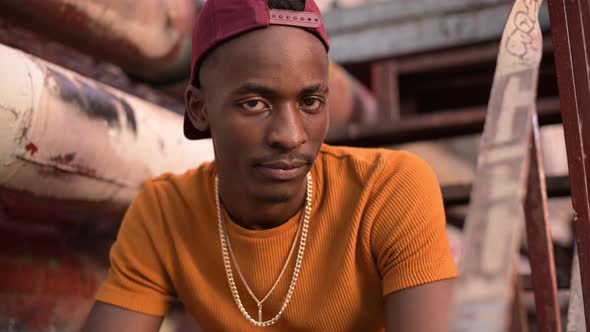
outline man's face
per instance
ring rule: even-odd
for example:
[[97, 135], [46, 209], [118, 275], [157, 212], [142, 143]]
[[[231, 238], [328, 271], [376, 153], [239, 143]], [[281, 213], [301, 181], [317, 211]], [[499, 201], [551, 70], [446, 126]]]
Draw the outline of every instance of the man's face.
[[326, 136], [329, 122], [327, 109], [328, 87], [328, 60], [324, 46], [318, 38], [299, 28], [275, 26], [264, 29], [255, 30], [223, 44], [211, 53], [201, 67], [201, 77], [203, 105], [200, 109], [212, 135], [221, 183], [232, 187], [232, 191], [264, 201], [280, 203], [287, 201], [301, 191], [307, 174]]

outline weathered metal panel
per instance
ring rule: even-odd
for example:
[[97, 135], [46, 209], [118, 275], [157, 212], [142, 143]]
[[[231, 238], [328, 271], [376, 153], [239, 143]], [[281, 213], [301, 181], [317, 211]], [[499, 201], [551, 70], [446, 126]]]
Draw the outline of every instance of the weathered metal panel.
[[538, 21], [541, 0], [517, 0], [514, 4], [503, 34], [480, 150], [474, 186], [465, 227], [465, 252], [462, 262], [460, 276], [454, 291], [453, 313], [451, 323], [453, 331], [503, 331], [509, 328], [511, 307], [514, 295], [515, 270], [513, 261], [520, 243], [524, 223], [523, 200], [525, 195], [528, 166], [529, 139], [534, 111], [538, 73], [542, 50], [542, 36]]

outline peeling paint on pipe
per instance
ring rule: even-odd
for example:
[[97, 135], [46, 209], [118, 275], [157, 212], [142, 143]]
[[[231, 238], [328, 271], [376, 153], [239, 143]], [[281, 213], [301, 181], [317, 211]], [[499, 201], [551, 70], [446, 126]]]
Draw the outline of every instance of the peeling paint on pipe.
[[38, 59], [0, 44], [0, 124], [0, 187], [3, 193], [10, 192], [28, 195], [38, 201], [45, 199], [54, 201], [89, 202], [92, 206], [104, 208], [128, 204], [142, 186], [143, 181], [165, 172], [182, 172], [205, 161], [214, 160], [211, 140], [193, 141], [186, 140], [182, 133], [182, 116]]
[[146, 81], [158, 83], [172, 82], [188, 76], [190, 68], [191, 40], [191, 30], [200, 6], [196, 0], [143, 0], [139, 2], [132, 0], [0, 0], [0, 15], [6, 19], [14, 21], [41, 34], [88, 53], [99, 59], [106, 59], [118, 65], [133, 76]]

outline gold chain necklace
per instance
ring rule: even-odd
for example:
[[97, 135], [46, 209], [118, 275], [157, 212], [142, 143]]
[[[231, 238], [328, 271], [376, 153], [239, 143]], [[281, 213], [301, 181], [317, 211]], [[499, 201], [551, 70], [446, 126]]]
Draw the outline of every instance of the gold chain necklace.
[[225, 236], [229, 253], [234, 265], [237, 272], [242, 282], [245, 286], [247, 291], [257, 304], [258, 310], [258, 320], [262, 322], [262, 305], [268, 298], [277, 286], [288, 266], [297, 243], [302, 227], [304, 214], [302, 214], [300, 222], [298, 226], [298, 230], [292, 242], [291, 248], [287, 257], [279, 274], [270, 290], [267, 293], [260, 301], [253, 292], [246, 281], [237, 262], [229, 237], [227, 230], [224, 223], [224, 228]]
[[[274, 325], [283, 313], [288, 305], [291, 299], [300, 271], [305, 248], [312, 203], [312, 178], [309, 172], [307, 178], [305, 210], [302, 217], [303, 221], [300, 223], [288, 257], [277, 279], [271, 289], [261, 301], [256, 298], [247, 283], [240, 270], [231, 247], [228, 234], [225, 230], [219, 197], [218, 182], [218, 177], [215, 178], [215, 192], [219, 232], [223, 258], [226, 274], [231, 292], [238, 308], [245, 318], [253, 325], [259, 327], [264, 327]], [[266, 321], [262, 321], [262, 304], [269, 296], [275, 288], [284, 273], [289, 262], [294, 249], [297, 237], [301, 234], [297, 257], [290, 285], [282, 306], [277, 314], [272, 318]], [[241, 301], [234, 279], [229, 256], [231, 256], [240, 277], [247, 290], [256, 302], [258, 306], [258, 321], [254, 320], [245, 309]]]

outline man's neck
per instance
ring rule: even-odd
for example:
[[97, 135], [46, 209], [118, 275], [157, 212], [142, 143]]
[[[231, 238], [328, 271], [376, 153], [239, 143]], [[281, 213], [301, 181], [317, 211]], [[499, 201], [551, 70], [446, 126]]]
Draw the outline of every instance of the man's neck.
[[277, 227], [285, 223], [299, 211], [303, 208], [305, 201], [305, 185], [296, 196], [283, 202], [278, 203], [276, 202], [262, 201], [250, 196], [242, 195], [238, 192], [224, 191], [220, 182], [220, 194], [222, 204], [233, 222], [244, 228], [254, 230], [262, 230]]

